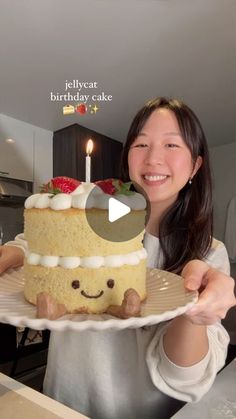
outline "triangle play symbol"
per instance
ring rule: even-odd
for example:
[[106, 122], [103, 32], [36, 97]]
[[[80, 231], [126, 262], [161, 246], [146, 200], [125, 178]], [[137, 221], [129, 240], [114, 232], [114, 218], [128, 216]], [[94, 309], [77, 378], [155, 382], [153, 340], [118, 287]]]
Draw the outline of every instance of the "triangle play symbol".
[[114, 198], [110, 198], [109, 201], [108, 214], [108, 218], [110, 222], [113, 222], [128, 214], [131, 210], [130, 207], [124, 204], [118, 200]]

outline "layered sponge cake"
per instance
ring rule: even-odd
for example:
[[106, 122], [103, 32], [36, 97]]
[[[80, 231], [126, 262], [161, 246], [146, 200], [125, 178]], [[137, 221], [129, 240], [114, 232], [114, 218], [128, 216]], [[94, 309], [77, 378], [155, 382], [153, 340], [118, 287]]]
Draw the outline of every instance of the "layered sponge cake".
[[[106, 312], [111, 305], [121, 305], [126, 290], [132, 288], [137, 292], [142, 301], [146, 296], [146, 252], [142, 244], [144, 230], [146, 201], [141, 194], [129, 191], [129, 185], [116, 180], [99, 181], [95, 184], [89, 183], [81, 183], [72, 179], [62, 177], [53, 179], [44, 189], [43, 193], [33, 195], [25, 201], [25, 227], [24, 234], [28, 244], [28, 253], [24, 264], [25, 286], [24, 291], [26, 299], [33, 304], [37, 304], [37, 296], [45, 292], [58, 304], [64, 304], [68, 313], [99, 313]], [[129, 214], [113, 223], [108, 222], [108, 207], [111, 196], [120, 200], [132, 209]], [[132, 227], [134, 223], [140, 227], [138, 236], [132, 237]], [[122, 234], [124, 230], [130, 234], [130, 239], [122, 241]], [[112, 241], [103, 237], [114, 237], [114, 230], [116, 239]], [[102, 228], [106, 231], [101, 235], [96, 233]]]

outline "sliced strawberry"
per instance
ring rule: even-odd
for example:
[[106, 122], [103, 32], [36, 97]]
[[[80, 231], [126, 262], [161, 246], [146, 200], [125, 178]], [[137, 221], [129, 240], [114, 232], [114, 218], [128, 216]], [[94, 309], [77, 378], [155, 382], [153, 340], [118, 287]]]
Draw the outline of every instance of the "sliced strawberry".
[[46, 184], [42, 185], [41, 192], [45, 192], [54, 194], [61, 193], [68, 193], [68, 194], [74, 191], [81, 183], [81, 182], [75, 179], [63, 176], [59, 176], [52, 179]]
[[116, 179], [111, 178], [109, 179], [96, 181], [95, 184], [101, 188], [103, 192], [107, 194], [114, 195], [116, 191], [116, 189], [114, 185], [113, 186], [113, 181]]
[[104, 191], [102, 192], [112, 195], [119, 194], [130, 195], [134, 194], [134, 192], [129, 190], [130, 189], [132, 182], [127, 182], [125, 183], [118, 179], [110, 178], [109, 179], [97, 181], [94, 183], [98, 186]]

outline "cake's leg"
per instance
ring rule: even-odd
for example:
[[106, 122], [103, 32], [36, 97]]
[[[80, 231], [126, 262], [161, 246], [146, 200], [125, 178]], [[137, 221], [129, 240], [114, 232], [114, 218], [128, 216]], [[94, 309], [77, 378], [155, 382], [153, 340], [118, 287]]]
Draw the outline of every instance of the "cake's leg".
[[135, 317], [140, 316], [141, 306], [141, 301], [140, 297], [136, 291], [134, 289], [130, 288], [125, 291], [123, 300], [121, 306], [117, 305], [113, 305], [109, 306], [105, 313], [107, 313], [117, 317], [125, 319], [131, 317]]
[[50, 320], [55, 320], [60, 317], [66, 314], [67, 310], [64, 304], [60, 304], [55, 301], [50, 295], [45, 292], [42, 292], [37, 295], [37, 318], [46, 318]]

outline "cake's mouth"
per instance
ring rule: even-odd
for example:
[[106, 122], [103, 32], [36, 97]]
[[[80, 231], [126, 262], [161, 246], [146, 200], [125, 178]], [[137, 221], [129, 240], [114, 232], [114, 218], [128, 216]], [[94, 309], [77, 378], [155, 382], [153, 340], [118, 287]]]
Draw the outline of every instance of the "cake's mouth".
[[100, 293], [94, 296], [95, 295], [89, 295], [83, 290], [82, 289], [81, 293], [84, 297], [89, 298], [97, 298], [101, 297], [104, 293], [104, 291], [100, 291]]

